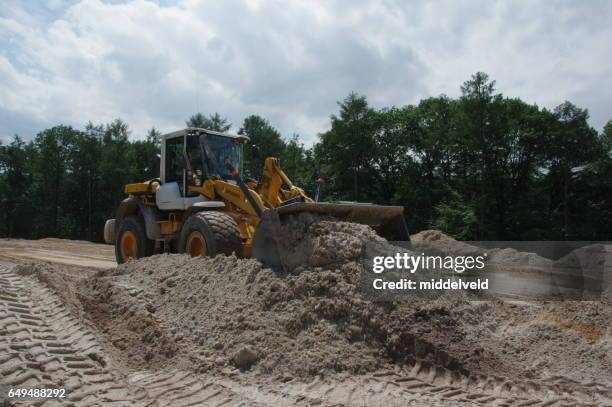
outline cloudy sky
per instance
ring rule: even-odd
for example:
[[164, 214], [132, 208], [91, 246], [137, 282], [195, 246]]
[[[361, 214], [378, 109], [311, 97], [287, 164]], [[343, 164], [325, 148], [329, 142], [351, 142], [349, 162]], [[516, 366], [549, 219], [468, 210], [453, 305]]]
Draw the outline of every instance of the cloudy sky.
[[352, 91], [367, 95], [374, 107], [415, 103], [423, 98], [443, 94], [458, 96], [460, 84], [476, 71], [484, 71], [497, 81], [498, 91], [550, 109], [567, 99], [590, 111], [592, 125], [599, 131], [612, 114], [612, 1], [490, 1], [407, 1], [403, 0], [355, 1], [265, 1], [261, 0], [107, 1], [93, 0], [71, 1], [56, 0], [42, 1], [0, 0], [0, 137], [5, 141], [16, 132], [28, 139], [46, 127], [61, 123], [82, 128], [88, 120], [101, 124], [120, 116], [130, 124], [134, 137], [141, 137], [152, 125], [166, 132], [182, 127], [187, 116], [197, 111], [212, 113], [216, 111], [229, 118], [237, 132], [244, 117], [252, 113], [264, 116], [286, 136], [297, 133], [308, 143], [329, 126], [329, 115], [337, 110], [336, 102]]

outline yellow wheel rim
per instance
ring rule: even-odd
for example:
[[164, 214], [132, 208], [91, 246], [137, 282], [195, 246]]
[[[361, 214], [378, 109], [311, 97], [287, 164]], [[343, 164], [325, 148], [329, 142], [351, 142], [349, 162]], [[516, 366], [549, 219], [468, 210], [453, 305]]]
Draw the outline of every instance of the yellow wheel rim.
[[132, 231], [126, 231], [121, 235], [120, 245], [120, 249], [121, 255], [123, 260], [126, 261], [130, 258], [137, 258], [137, 241], [135, 236]]
[[189, 255], [193, 257], [202, 256], [206, 256], [207, 252], [207, 248], [205, 240], [201, 233], [197, 231], [193, 231], [188, 235], [186, 243], [186, 251]]

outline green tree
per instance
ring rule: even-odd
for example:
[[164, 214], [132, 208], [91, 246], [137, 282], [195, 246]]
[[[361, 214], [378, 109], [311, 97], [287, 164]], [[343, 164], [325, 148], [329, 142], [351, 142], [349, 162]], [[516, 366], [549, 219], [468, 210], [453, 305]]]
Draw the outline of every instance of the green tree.
[[[307, 149], [296, 134], [287, 140], [264, 118], [252, 115], [244, 120], [239, 133], [248, 135], [257, 148], [245, 147], [245, 175], [260, 178], [264, 159], [269, 156], [278, 157], [288, 177], [313, 197], [315, 176], [324, 175], [328, 181], [323, 196], [325, 200], [344, 199], [404, 206], [411, 233], [432, 226], [461, 239], [533, 240], [542, 239], [610, 240], [612, 232], [612, 121], [608, 122], [600, 134], [588, 125], [588, 111], [567, 101], [551, 111], [497, 93], [494, 80], [479, 71], [463, 84], [461, 97], [453, 99], [443, 95], [422, 100], [418, 104], [378, 109], [369, 106], [366, 97], [352, 93], [339, 103], [339, 111], [331, 116], [329, 130], [321, 134], [313, 147]], [[87, 123], [83, 131], [60, 125], [41, 131], [30, 143], [16, 136], [9, 144], [0, 144], [0, 236], [32, 238], [54, 236], [101, 241], [104, 220], [113, 216], [120, 201], [125, 198], [123, 187], [127, 183], [144, 181], [158, 176], [159, 132], [153, 127], [143, 140], [130, 140], [129, 126], [121, 119], [105, 124]], [[188, 125], [226, 132], [231, 125], [217, 113], [207, 117], [197, 112], [187, 121]]]
[[316, 150], [323, 164], [335, 196], [342, 199], [349, 199], [357, 201], [366, 201], [376, 197], [371, 188], [373, 179], [372, 162], [372, 153], [375, 148], [375, 137], [377, 121], [376, 113], [368, 104], [366, 97], [351, 93], [342, 102], [338, 102], [340, 109], [339, 115], [331, 115], [331, 129], [320, 135], [320, 142]]
[[287, 174], [294, 184], [304, 189], [307, 194], [314, 197], [315, 186], [314, 179], [318, 175], [312, 152], [304, 147], [304, 144], [300, 142], [299, 135], [294, 134], [286, 144], [280, 158], [283, 171]]
[[580, 222], [583, 215], [584, 203], [575, 197], [574, 182], [579, 174], [592, 159], [601, 155], [601, 144], [598, 139], [597, 133], [588, 123], [588, 112], [567, 101], [553, 109], [556, 122], [547, 150], [548, 167], [547, 182], [550, 202], [549, 213], [554, 235], [558, 239], [577, 238], [574, 222]]
[[476, 233], [478, 238], [488, 238], [488, 231], [494, 228], [497, 214], [493, 204], [497, 164], [495, 156], [497, 144], [501, 135], [497, 115], [502, 99], [501, 94], [495, 94], [495, 81], [490, 81], [488, 75], [482, 72], [477, 72], [472, 78], [464, 83], [461, 88], [462, 95], [458, 105], [457, 136], [457, 144], [458, 156], [457, 169], [460, 173], [461, 185], [454, 190], [463, 191], [465, 203], [475, 209], [477, 218], [479, 222]]
[[221, 117], [216, 111], [214, 114], [207, 117], [199, 112], [189, 117], [185, 124], [189, 127], [193, 127], [202, 128], [215, 131], [222, 132], [226, 132], [230, 129], [232, 125], [227, 118]]
[[104, 132], [104, 139], [105, 143], [118, 142], [127, 142], [130, 134], [128, 123], [118, 118], [110, 123], [106, 124]]
[[416, 206], [417, 216], [429, 224], [435, 215], [433, 210], [436, 203], [447, 197], [447, 193], [453, 184], [450, 177], [454, 162], [453, 147], [459, 145], [453, 137], [454, 128], [452, 119], [454, 104], [445, 96], [422, 100], [415, 111], [415, 119], [416, 126], [408, 135], [408, 141], [411, 148], [411, 153], [418, 165], [417, 174], [414, 175], [414, 179], [419, 181], [412, 187], [419, 197], [419, 201]]
[[10, 144], [4, 146], [0, 145], [0, 201], [2, 229], [0, 229], [2, 236], [13, 237], [31, 237], [31, 225], [32, 213], [30, 201], [30, 190], [32, 179], [31, 171], [32, 153], [21, 137], [16, 134]]
[[247, 135], [250, 139], [250, 145], [246, 146], [244, 153], [244, 172], [246, 176], [258, 179], [261, 175], [265, 158], [270, 157], [282, 158], [286, 147], [285, 143], [280, 134], [268, 121], [261, 117], [256, 115], [252, 115], [244, 119], [243, 124], [238, 133], [242, 135]]
[[101, 147], [99, 171], [101, 181], [98, 198], [107, 218], [112, 217], [119, 204], [125, 197], [123, 190], [125, 184], [132, 182], [140, 182], [144, 180], [136, 180], [132, 178], [132, 172], [133, 162], [130, 158], [131, 155], [129, 138], [130, 132], [128, 125], [119, 119], [117, 119], [109, 124], [102, 126], [104, 128], [102, 137], [103, 141]]
[[601, 139], [604, 150], [610, 155], [612, 152], [612, 120], [609, 120], [604, 127]]
[[160, 131], [154, 127], [153, 127], [147, 132], [146, 141], [148, 142], [159, 148], [161, 143], [161, 137], [162, 135]]
[[33, 179], [37, 211], [36, 216], [35, 233], [39, 236], [56, 236], [65, 237], [70, 234], [66, 231], [66, 223], [61, 221], [65, 218], [65, 211], [70, 207], [66, 201], [66, 184], [68, 180], [67, 170], [71, 167], [71, 160], [74, 155], [75, 142], [78, 132], [71, 127], [59, 125], [43, 131], [37, 135], [33, 143], [35, 154], [33, 162], [35, 173]]
[[433, 228], [443, 231], [461, 240], [471, 240], [477, 232], [478, 220], [473, 207], [463, 202], [461, 194], [456, 191], [449, 190], [450, 198], [437, 204], [435, 208], [437, 215], [432, 224]]

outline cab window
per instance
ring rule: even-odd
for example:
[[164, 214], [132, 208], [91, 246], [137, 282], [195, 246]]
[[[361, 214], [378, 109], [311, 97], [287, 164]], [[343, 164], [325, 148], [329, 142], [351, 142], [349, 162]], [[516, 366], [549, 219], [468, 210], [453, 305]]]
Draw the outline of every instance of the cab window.
[[214, 175], [225, 180], [233, 180], [233, 179], [226, 165], [226, 161], [229, 161], [236, 170], [241, 174], [241, 162], [240, 158], [241, 154], [241, 145], [239, 141], [228, 137], [213, 135], [207, 135], [205, 139], [205, 148], [207, 157], [210, 162], [211, 172]]
[[179, 137], [166, 140], [165, 172], [165, 178], [164, 182], [178, 182], [180, 187], [182, 186], [183, 180], [183, 168], [182, 164], [184, 147], [183, 141], [184, 137]]

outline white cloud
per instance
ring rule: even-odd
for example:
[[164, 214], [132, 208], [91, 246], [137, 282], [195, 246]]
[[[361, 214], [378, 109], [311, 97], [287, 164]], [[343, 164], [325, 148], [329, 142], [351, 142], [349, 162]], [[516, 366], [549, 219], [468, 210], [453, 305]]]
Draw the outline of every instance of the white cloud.
[[482, 1], [458, 2], [450, 0], [437, 2], [374, 1], [370, 2], [244, 1], [187, 0], [167, 5], [141, 0], [115, 3], [87, 0], [69, 2], [51, 0], [46, 6], [16, 1], [2, 2], [0, 13], [0, 136], [26, 131], [28, 137], [48, 124], [66, 123], [81, 127], [86, 121], [105, 122], [120, 116], [129, 123], [137, 137], [153, 126], [169, 131], [183, 126], [185, 119], [197, 110], [227, 115], [237, 131], [244, 116], [257, 113], [267, 118], [285, 134], [299, 133], [308, 142], [329, 125], [328, 116], [337, 110], [336, 102], [353, 90], [367, 95], [375, 106], [401, 105], [442, 93], [458, 95], [460, 84], [476, 71], [483, 70], [497, 81], [500, 92], [552, 108], [567, 98], [592, 112], [592, 123], [599, 129], [612, 115], [612, 88], [605, 85], [612, 72], [611, 26], [612, 3]]

